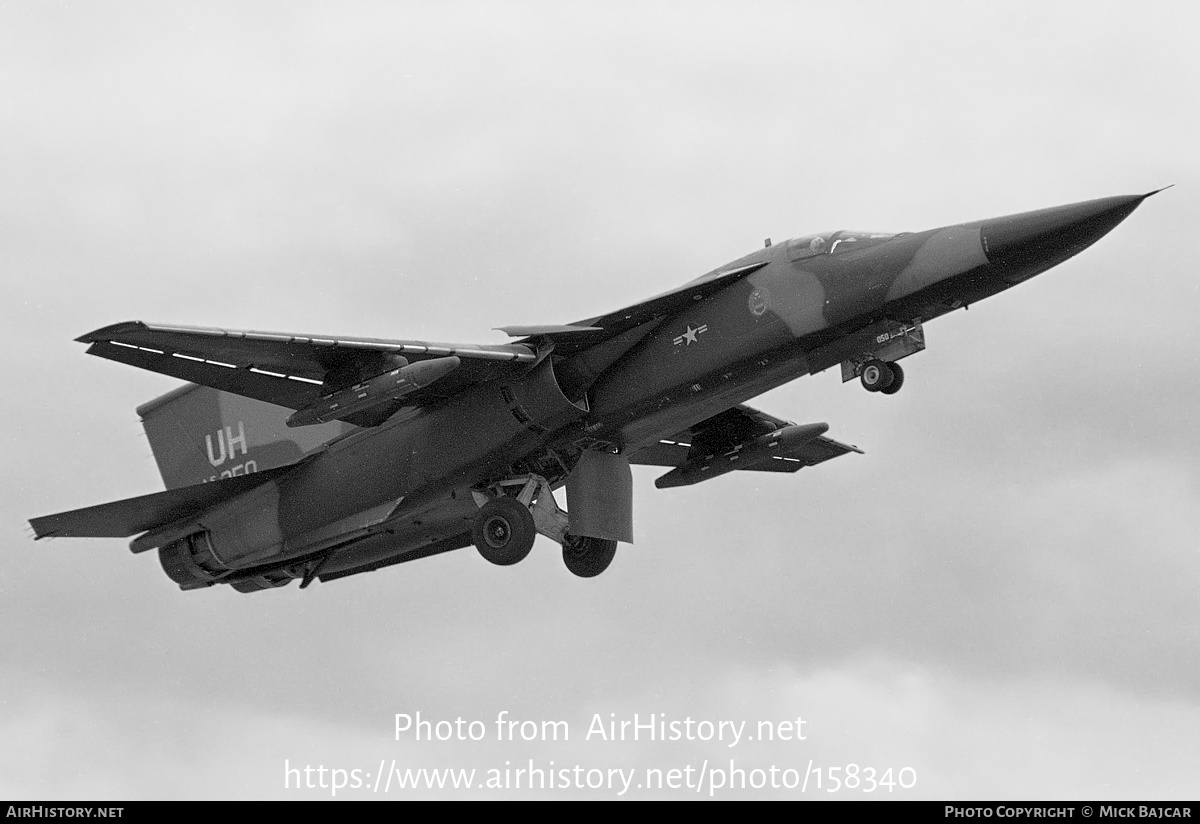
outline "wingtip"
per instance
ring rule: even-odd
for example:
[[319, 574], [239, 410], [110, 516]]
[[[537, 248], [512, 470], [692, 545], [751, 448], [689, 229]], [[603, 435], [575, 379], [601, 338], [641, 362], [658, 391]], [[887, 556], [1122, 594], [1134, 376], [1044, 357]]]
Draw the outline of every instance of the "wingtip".
[[93, 343], [111, 339], [114, 335], [146, 329], [146, 323], [139, 321], [124, 321], [97, 329], [76, 338], [75, 342], [86, 343]]
[[1142, 196], [1142, 201], [1152, 196], [1168, 189], [1173, 188], [1176, 184], [1168, 184], [1168, 185], [1152, 191]]
[[37, 541], [54, 537], [57, 533], [52, 529], [45, 529], [39, 528], [38, 522], [45, 521], [45, 516], [28, 520], [25, 528], [27, 535], [31, 535], [33, 540]]

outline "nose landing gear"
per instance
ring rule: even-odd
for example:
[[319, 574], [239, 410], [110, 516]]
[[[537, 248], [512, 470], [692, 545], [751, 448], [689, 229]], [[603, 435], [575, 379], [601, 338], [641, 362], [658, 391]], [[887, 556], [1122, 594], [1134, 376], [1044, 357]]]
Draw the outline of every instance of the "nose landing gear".
[[[835, 356], [841, 357], [841, 378], [844, 383], [859, 378], [866, 391], [892, 395], [899, 391], [904, 381], [904, 372], [898, 361], [925, 349], [925, 341], [922, 323], [918, 319], [907, 323], [891, 320], [884, 320], [861, 331], [845, 345], [837, 348]], [[819, 368], [821, 357], [828, 357], [819, 348], [816, 352]]]
[[887, 363], [877, 360], [871, 360], [863, 364], [860, 375], [860, 379], [863, 386], [868, 392], [879, 392], [890, 395], [899, 391], [904, 382], [904, 373], [902, 367], [897, 363]]

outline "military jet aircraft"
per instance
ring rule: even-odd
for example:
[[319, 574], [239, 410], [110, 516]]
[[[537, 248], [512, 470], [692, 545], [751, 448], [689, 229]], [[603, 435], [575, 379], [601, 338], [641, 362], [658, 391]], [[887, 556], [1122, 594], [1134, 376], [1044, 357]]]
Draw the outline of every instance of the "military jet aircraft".
[[[859, 449], [826, 437], [826, 423], [797, 424], [744, 405], [747, 400], [788, 381], [838, 366], [844, 382], [857, 379], [868, 392], [890, 395], [905, 383], [900, 360], [925, 348], [924, 323], [1023, 282], [1082, 251], [1126, 218], [1150, 194], [1113, 197], [913, 233], [825, 232], [771, 244], [681, 286], [634, 305], [573, 323], [500, 328], [517, 341], [497, 346], [242, 331], [123, 322], [81, 336], [88, 353], [179, 378], [190, 383], [138, 408], [167, 491], [33, 519], [35, 536], [130, 537], [133, 553], [156, 549], [166, 574], [185, 591], [227, 583], [240, 593], [337, 579], [472, 545], [488, 562], [511, 566], [527, 556], [539, 532], [561, 545], [564, 564], [576, 576], [593, 577], [611, 565], [618, 542], [633, 543], [631, 464], [670, 468], [655, 483], [660, 488], [690, 485], [733, 471], [792, 473]], [[552, 491], [565, 485], [567, 510], [561, 510]]]

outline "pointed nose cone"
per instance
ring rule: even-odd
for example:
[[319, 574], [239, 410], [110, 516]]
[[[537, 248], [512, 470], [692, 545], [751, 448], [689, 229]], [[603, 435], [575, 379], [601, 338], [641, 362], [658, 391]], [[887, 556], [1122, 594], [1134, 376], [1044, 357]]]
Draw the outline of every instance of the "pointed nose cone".
[[1008, 216], [982, 222], [981, 237], [987, 259], [999, 268], [1004, 279], [1014, 282], [1033, 276], [1079, 253], [1113, 229], [1144, 200], [1155, 192], [1142, 195], [1111, 197]]

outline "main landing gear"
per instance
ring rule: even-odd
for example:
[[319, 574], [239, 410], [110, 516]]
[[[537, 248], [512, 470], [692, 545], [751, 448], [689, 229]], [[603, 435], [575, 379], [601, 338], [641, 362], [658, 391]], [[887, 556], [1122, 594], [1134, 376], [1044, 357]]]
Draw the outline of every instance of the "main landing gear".
[[572, 536], [568, 534], [563, 544], [562, 554], [564, 563], [569, 571], [577, 576], [585, 578], [595, 577], [606, 570], [614, 558], [618, 541], [587, 537]]
[[[563, 561], [569, 571], [582, 578], [595, 577], [606, 570], [615, 556], [618, 541], [570, 535], [568, 514], [559, 508], [548, 482], [539, 475], [504, 480], [490, 489], [491, 495], [478, 491], [474, 492], [476, 502], [481, 506], [472, 526], [472, 540], [482, 557], [493, 564], [507, 566], [518, 563], [530, 553], [537, 534], [543, 534], [562, 545]], [[515, 496], [505, 493], [504, 488], [520, 485], [521, 489]]]
[[487, 561], [500, 566], [514, 565], [524, 559], [531, 551], [537, 532], [532, 515], [528, 508], [513, 498], [505, 496], [490, 500], [480, 510], [473, 525], [472, 539], [479, 552]]
[[888, 363], [878, 360], [870, 360], [863, 364], [860, 374], [860, 379], [863, 386], [868, 392], [880, 392], [888, 395], [895, 394], [902, 387], [904, 380], [904, 373], [902, 367], [897, 363]]

